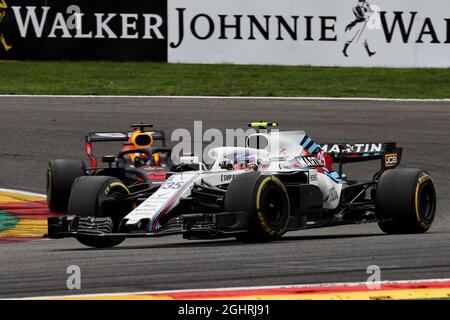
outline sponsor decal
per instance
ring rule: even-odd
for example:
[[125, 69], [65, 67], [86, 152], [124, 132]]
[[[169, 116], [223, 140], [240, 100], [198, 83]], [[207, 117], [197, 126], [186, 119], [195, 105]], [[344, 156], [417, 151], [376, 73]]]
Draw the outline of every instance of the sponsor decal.
[[[188, 19], [185, 16], [187, 8], [174, 8], [177, 17], [178, 37], [169, 43], [170, 48], [175, 49], [181, 46], [185, 38], [185, 34], [189, 33], [188, 36], [198, 40], [207, 40], [212, 38], [220, 40], [256, 40], [256, 37], [268, 40], [272, 38], [278, 40], [282, 41], [286, 39], [298, 40], [299, 36], [298, 30], [299, 16], [266, 15], [262, 16], [252, 14], [228, 15], [224, 14], [212, 15], [205, 13], [199, 13]], [[317, 41], [336, 41], [337, 37], [335, 33], [335, 24], [338, 17], [332, 16], [323, 16], [318, 18], [321, 22], [321, 36]], [[306, 41], [313, 41], [311, 33], [312, 23], [314, 17], [310, 16], [305, 16], [306, 32]], [[277, 26], [276, 28], [268, 28], [269, 24], [273, 24]], [[248, 32], [242, 32], [243, 29], [248, 30]], [[202, 26], [206, 24], [206, 28]]]
[[164, 193], [159, 193], [155, 195], [159, 198], [165, 197], [171, 193], [169, 192], [162, 192]]
[[3, 32], [4, 24], [3, 22], [7, 19], [5, 19], [7, 15], [8, 3], [4, 0], [0, 0], [0, 52], [2, 49], [5, 53], [6, 52], [12, 49], [12, 45], [8, 44], [9, 43], [6, 38], [5, 34]]
[[303, 167], [323, 167], [323, 163], [318, 159], [314, 157], [295, 157], [296, 161]]
[[[70, 60], [91, 59], [114, 60], [144, 60], [167, 61], [167, 0], [158, 0], [150, 1], [137, 0], [130, 3], [117, 0], [110, 0], [107, 6], [100, 2], [95, 2], [84, 0], [62, 1], [45, 1], [29, 0], [16, 0], [10, 3], [3, 9], [7, 0], [0, 0], [0, 50], [0, 58], [7, 59], [25, 59], [40, 60], [59, 59]], [[15, 43], [12, 49], [9, 42]]]
[[[175, 17], [172, 22], [177, 31], [177, 38], [173, 38], [169, 43], [170, 48], [175, 49], [181, 46], [187, 37], [202, 41], [211, 39], [222, 40], [255, 40], [262, 39], [269, 40], [273, 39], [281, 41], [285, 40], [304, 41], [330, 41], [335, 42], [339, 41], [337, 33], [339, 17], [335, 15], [300, 15], [296, 14], [288, 15], [264, 15], [248, 14], [241, 9], [241, 14], [211, 14], [206, 11], [191, 13], [189, 7], [174, 7], [172, 12]], [[432, 18], [425, 18], [423, 23], [417, 19], [417, 12], [394, 11], [392, 17], [388, 11], [381, 11], [379, 6], [370, 4], [364, 0], [358, 0], [352, 11], [355, 19], [345, 25], [345, 33], [356, 32], [347, 42], [351, 43], [356, 40], [364, 39], [363, 43], [369, 56], [373, 56], [376, 52], [371, 51], [368, 47], [367, 36], [363, 36], [365, 29], [380, 29], [384, 34], [387, 43], [391, 42], [395, 32], [400, 34], [404, 43], [412, 41], [418, 43], [424, 43], [424, 36], [429, 37], [429, 43], [441, 43], [438, 38]], [[416, 39], [410, 36], [412, 27], [419, 27], [420, 31]], [[314, 11], [314, 6], [310, 4], [302, 11]], [[450, 22], [444, 19], [446, 24]], [[319, 34], [315, 38], [313, 34]]]
[[450, 17], [448, 13], [450, 6], [448, 0], [434, 0], [423, 2], [376, 0], [343, 0], [339, 1], [323, 0], [312, 1], [306, 0], [281, 0], [275, 3], [269, 0], [248, 0], [244, 2], [237, 0], [229, 0], [225, 2], [217, 0], [199, 0], [187, 3], [183, 0], [168, 0], [169, 18], [168, 62], [268, 64], [347, 66], [450, 66], [447, 58], [450, 51]]
[[[70, 12], [69, 8], [64, 12], [52, 12], [51, 7], [47, 6], [41, 7], [40, 13], [37, 13], [35, 6], [11, 6], [13, 11], [21, 37], [25, 38], [33, 34], [38, 38], [74, 38], [89, 39], [93, 38], [100, 39], [106, 38], [121, 39], [164, 39], [165, 37], [162, 32], [163, 19], [160, 15], [151, 13], [92, 13], [90, 18], [87, 13], [77, 12], [67, 16]], [[69, 17], [75, 20], [75, 28], [69, 26]], [[86, 20], [93, 20], [95, 24], [88, 24]], [[139, 29], [137, 24], [143, 24], [144, 28]], [[45, 26], [50, 26], [50, 28], [45, 28]], [[113, 26], [119, 26], [115, 29]]]
[[270, 0], [230, 0], [226, 1], [212, 0], [164, 0], [123, 2], [119, 0], [111, 0], [106, 7], [100, 2], [81, 0], [40, 1], [34, 0], [0, 0], [0, 59], [74, 59], [147, 60], [175, 62], [266, 64], [369, 66], [424, 66], [449, 67], [450, 39], [450, 3], [446, 0], [435, 0], [416, 2], [405, 0], [343, 0], [338, 2], [329, 0], [280, 0], [276, 4]]
[[353, 43], [357, 43], [361, 40], [366, 51], [369, 57], [371, 57], [377, 53], [370, 50], [369, 46], [368, 37], [363, 35], [366, 30], [368, 26], [369, 21], [374, 18], [378, 15], [377, 8], [379, 11], [379, 8], [375, 6], [371, 6], [369, 3], [364, 0], [359, 0], [357, 4], [353, 9], [353, 13], [356, 18], [346, 26], [345, 31], [346, 34], [350, 34], [350, 38], [346, 41], [343, 49], [343, 53], [345, 57], [349, 57], [348, 49]]
[[[370, 153], [381, 152], [383, 148], [383, 144], [381, 143], [358, 143], [354, 144], [325, 144], [321, 145], [322, 150], [328, 153], [339, 153], [342, 151], [348, 152], [363, 153]], [[341, 147], [343, 147], [343, 150], [341, 150]]]
[[236, 174], [222, 174], [220, 179], [222, 183], [223, 182], [230, 182], [238, 175]]
[[385, 167], [393, 167], [397, 166], [398, 162], [398, 155], [393, 153], [394, 154], [386, 154], [385, 157]]
[[283, 170], [288, 170], [292, 169], [292, 165], [288, 162], [282, 162], [279, 164], [279, 168]]
[[326, 197], [325, 201], [334, 202], [338, 200], [339, 198], [338, 194], [335, 188], [336, 187], [331, 187], [333, 188], [329, 189], [329, 194], [327, 198]]
[[316, 182], [318, 181], [318, 177], [317, 172], [313, 171], [310, 171], [309, 176], [309, 182], [311, 183]]

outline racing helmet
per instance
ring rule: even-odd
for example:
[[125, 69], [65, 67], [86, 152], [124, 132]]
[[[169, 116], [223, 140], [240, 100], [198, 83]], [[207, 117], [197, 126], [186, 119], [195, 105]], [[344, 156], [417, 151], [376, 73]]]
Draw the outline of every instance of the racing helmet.
[[234, 159], [233, 164], [233, 168], [236, 170], [251, 169], [255, 169], [257, 166], [257, 160], [255, 155], [245, 154], [240, 154], [242, 155], [237, 155]]

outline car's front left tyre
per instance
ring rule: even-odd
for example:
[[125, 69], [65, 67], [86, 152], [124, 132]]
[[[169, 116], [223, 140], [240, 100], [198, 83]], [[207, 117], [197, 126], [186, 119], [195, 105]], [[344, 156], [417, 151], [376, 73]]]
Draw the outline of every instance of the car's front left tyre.
[[249, 220], [248, 231], [237, 236], [237, 239], [244, 242], [265, 242], [272, 241], [282, 236], [286, 231], [290, 217], [290, 210], [289, 197], [283, 184], [276, 176], [268, 175], [262, 175], [258, 172], [251, 172], [237, 176], [230, 184], [225, 195], [224, 202], [224, 210], [227, 212], [246, 212], [249, 216]]

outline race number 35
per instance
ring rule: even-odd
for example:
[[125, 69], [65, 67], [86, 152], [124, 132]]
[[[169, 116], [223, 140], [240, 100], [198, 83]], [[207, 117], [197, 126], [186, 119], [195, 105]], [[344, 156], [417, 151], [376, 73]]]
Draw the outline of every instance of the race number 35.
[[162, 187], [160, 188], [165, 189], [179, 189], [183, 186], [183, 182], [181, 181], [177, 182], [168, 182]]

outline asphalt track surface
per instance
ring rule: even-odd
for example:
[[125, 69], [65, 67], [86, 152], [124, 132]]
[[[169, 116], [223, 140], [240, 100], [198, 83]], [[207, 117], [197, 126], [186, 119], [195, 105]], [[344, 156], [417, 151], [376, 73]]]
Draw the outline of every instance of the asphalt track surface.
[[[359, 282], [367, 280], [367, 266], [380, 265], [382, 280], [396, 280], [450, 278], [450, 174], [447, 166], [450, 155], [450, 102], [303, 101], [279, 101], [125, 98], [65, 98], [1, 97], [0, 105], [0, 187], [45, 193], [45, 173], [48, 160], [56, 158], [78, 158], [83, 156], [85, 132], [96, 130], [126, 130], [131, 122], [148, 121], [169, 133], [176, 128], [193, 129], [193, 120], [203, 120], [203, 128], [230, 128], [245, 127], [246, 122], [254, 120], [272, 120], [280, 122], [282, 130], [303, 128], [318, 142], [348, 142], [397, 141], [405, 149], [402, 162], [404, 167], [418, 167], [427, 169], [433, 177], [438, 193], [438, 207], [436, 220], [430, 232], [420, 235], [385, 235], [373, 224], [340, 227], [287, 233], [280, 241], [264, 244], [242, 244], [233, 240], [205, 241], [189, 241], [177, 236], [154, 239], [129, 239], [116, 248], [104, 250], [86, 248], [71, 239], [33, 241], [0, 245], [0, 297], [19, 297], [118, 292], [298, 284], [338, 282]], [[71, 291], [66, 289], [66, 270], [69, 265], [77, 265], [81, 268], [82, 290]], [[376, 164], [356, 165], [348, 171], [358, 177], [369, 176], [376, 168]]]

